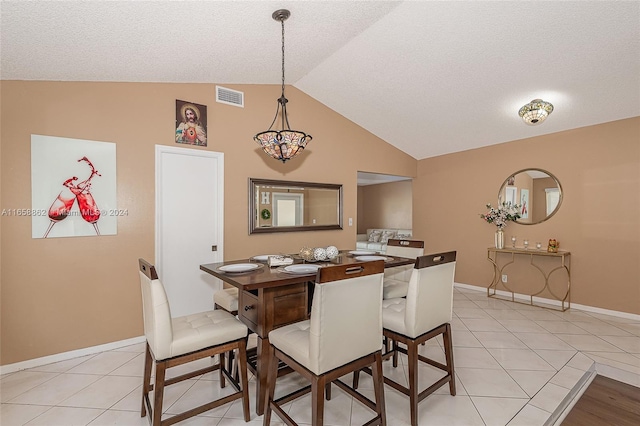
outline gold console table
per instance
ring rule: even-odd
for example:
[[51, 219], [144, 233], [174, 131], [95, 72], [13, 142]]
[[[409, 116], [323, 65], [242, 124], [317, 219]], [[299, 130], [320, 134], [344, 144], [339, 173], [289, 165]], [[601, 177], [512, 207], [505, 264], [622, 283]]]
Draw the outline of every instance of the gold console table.
[[[546, 308], [550, 306], [538, 305], [534, 302], [534, 298], [547, 290], [553, 298], [561, 303], [561, 309], [563, 312], [570, 308], [570, 288], [571, 284], [570, 265], [570, 252], [566, 251], [559, 251], [555, 253], [547, 252], [546, 250], [515, 248], [508, 248], [498, 249], [490, 246], [487, 251], [488, 260], [492, 263], [494, 271], [494, 277], [487, 289], [487, 293], [488, 297], [492, 297], [501, 298], [497, 293], [497, 288], [498, 284], [502, 284], [507, 291], [511, 293], [511, 302], [524, 303], [515, 299], [515, 292], [505, 283], [501, 282], [502, 273], [505, 267], [514, 263], [517, 256], [529, 256], [529, 264], [539, 271], [544, 279], [544, 286], [538, 291], [532, 294], [528, 294], [530, 300], [527, 304], [539, 306]], [[553, 272], [564, 269], [567, 272], [567, 282], [566, 291], [563, 296], [557, 296], [551, 289], [549, 285], [549, 278]], [[538, 265], [534, 263], [534, 259], [541, 257], [552, 257], [560, 259], [560, 265], [546, 272]], [[499, 253], [510, 254], [511, 259], [501, 266], [499, 266], [497, 258]]]

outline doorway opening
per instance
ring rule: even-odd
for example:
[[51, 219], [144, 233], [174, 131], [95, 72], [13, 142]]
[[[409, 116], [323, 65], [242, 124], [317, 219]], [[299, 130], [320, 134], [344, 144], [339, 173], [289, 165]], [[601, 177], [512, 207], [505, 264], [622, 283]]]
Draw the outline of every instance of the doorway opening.
[[366, 234], [367, 229], [378, 229], [382, 228], [399, 229], [412, 229], [412, 202], [413, 198], [412, 177], [357, 171], [358, 186], [357, 209], [357, 234], [361, 237]]
[[277, 193], [272, 193], [273, 209], [273, 222], [274, 226], [303, 226], [304, 202], [304, 194], [288, 193]]

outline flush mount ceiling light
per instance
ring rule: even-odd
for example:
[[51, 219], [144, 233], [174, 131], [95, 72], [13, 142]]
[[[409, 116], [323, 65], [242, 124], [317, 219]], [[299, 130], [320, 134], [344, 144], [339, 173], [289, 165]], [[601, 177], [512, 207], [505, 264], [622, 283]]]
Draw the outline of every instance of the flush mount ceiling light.
[[[284, 21], [290, 16], [290, 12], [285, 9], [276, 10], [272, 15], [273, 20], [280, 21], [282, 28], [282, 88], [281, 97], [276, 101], [278, 102], [275, 116], [268, 130], [259, 133], [254, 136], [254, 140], [260, 145], [265, 153], [273, 158], [284, 162], [297, 156], [303, 151], [307, 143], [312, 140], [312, 137], [301, 131], [291, 130], [288, 120], [287, 113], [287, 100], [284, 94], [285, 86], [285, 66]], [[281, 117], [281, 130], [272, 130], [273, 127], [277, 120], [279, 113]]]
[[552, 104], [548, 102], [544, 101], [540, 99], [534, 99], [529, 103], [520, 108], [518, 115], [523, 119], [526, 124], [531, 125], [537, 125], [543, 122], [547, 117], [553, 110], [554, 108]]

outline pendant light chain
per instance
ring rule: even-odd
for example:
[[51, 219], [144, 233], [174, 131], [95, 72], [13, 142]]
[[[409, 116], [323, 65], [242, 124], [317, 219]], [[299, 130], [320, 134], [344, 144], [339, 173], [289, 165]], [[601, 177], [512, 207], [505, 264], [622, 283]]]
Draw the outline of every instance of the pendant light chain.
[[[308, 142], [312, 141], [312, 136], [298, 130], [292, 130], [289, 123], [286, 105], [288, 101], [285, 96], [285, 34], [284, 21], [290, 16], [290, 12], [285, 9], [276, 10], [272, 15], [273, 19], [281, 22], [281, 28], [282, 42], [281, 46], [282, 54], [282, 73], [281, 96], [278, 100], [275, 116], [268, 130], [256, 134], [253, 139], [258, 143], [266, 154], [275, 159], [285, 162], [299, 155], [305, 148]], [[272, 129], [280, 114], [281, 120], [281, 130]]]
[[289, 126], [286, 110], [286, 106], [287, 100], [284, 93], [285, 91], [285, 39], [284, 18], [280, 19], [282, 30], [282, 78], [281, 97], [279, 101], [282, 107], [281, 122], [282, 120], [282, 129], [290, 129], [290, 124]]
[[284, 98], [285, 78], [285, 34], [284, 23], [284, 19], [281, 19], [282, 33], [282, 95]]

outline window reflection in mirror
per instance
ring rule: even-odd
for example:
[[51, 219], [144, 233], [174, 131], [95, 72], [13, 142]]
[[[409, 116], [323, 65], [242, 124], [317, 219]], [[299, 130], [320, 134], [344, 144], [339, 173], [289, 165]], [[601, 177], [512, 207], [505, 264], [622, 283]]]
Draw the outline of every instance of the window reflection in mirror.
[[249, 178], [250, 216], [249, 225], [250, 233], [285, 232], [333, 229], [342, 229], [342, 185], [257, 179]]
[[548, 219], [556, 213], [560, 207], [562, 200], [562, 191], [560, 183], [556, 177], [547, 171], [535, 168], [519, 170], [506, 178], [499, 191], [498, 200], [499, 204], [503, 202], [520, 205], [519, 210], [521, 217], [516, 223], [528, 225], [540, 223]]

